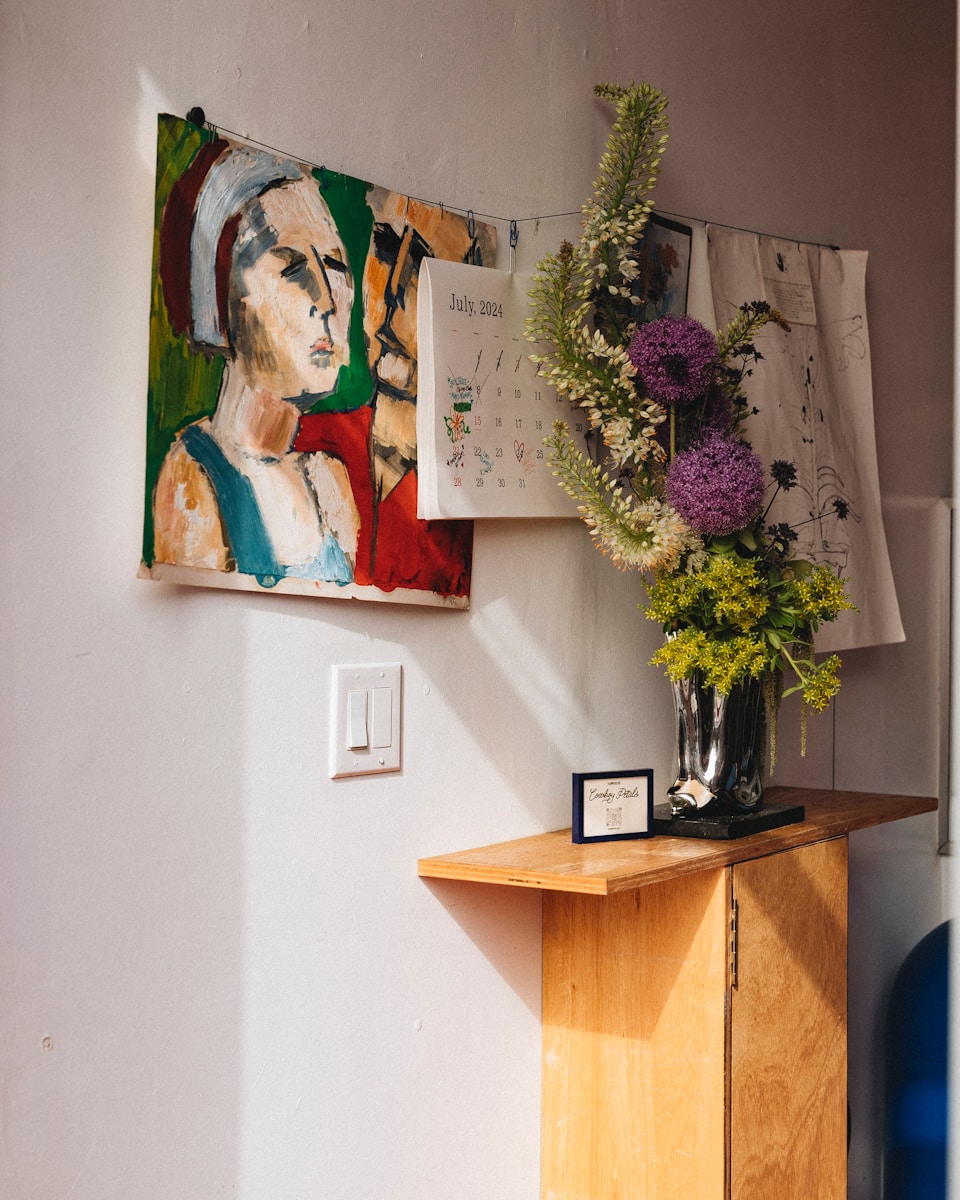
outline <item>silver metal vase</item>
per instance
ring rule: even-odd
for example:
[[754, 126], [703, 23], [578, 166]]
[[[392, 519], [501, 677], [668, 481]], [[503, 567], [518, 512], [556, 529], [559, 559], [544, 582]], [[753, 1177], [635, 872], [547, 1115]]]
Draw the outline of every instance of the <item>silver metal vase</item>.
[[761, 681], [751, 678], [733, 687], [728, 695], [702, 683], [699, 672], [690, 677], [673, 683], [677, 715], [679, 767], [676, 782], [667, 790], [672, 814], [676, 817], [702, 812], [709, 804], [711, 812], [742, 813], [755, 811], [762, 805], [763, 795], [765, 716], [765, 698]]

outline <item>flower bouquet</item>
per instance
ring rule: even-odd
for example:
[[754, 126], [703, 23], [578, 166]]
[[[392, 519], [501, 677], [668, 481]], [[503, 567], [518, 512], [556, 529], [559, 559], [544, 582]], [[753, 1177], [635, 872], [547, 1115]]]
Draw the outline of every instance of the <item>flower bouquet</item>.
[[[546, 442], [558, 482], [576, 502], [595, 543], [618, 567], [642, 571], [648, 591], [647, 616], [661, 624], [667, 638], [651, 661], [664, 667], [675, 687], [681, 767], [671, 792], [673, 812], [724, 804], [742, 812], [762, 802], [762, 752], [757, 731], [768, 712], [772, 767], [775, 756], [776, 711], [782, 697], [798, 690], [802, 696], [802, 741], [805, 747], [807, 710], [823, 711], [839, 689], [838, 656], [815, 661], [814, 631], [852, 604], [833, 570], [794, 558], [795, 528], [770, 520], [771, 505], [779, 491], [794, 486], [797, 470], [783, 459], [766, 468], [745, 437], [752, 409], [743, 385], [762, 356], [754, 339], [768, 323], [790, 330], [782, 315], [763, 301], [744, 303], [726, 328], [715, 334], [691, 317], [669, 315], [645, 321], [651, 302], [637, 261], [666, 137], [665, 96], [646, 84], [624, 87], [599, 85], [595, 93], [615, 105], [617, 114], [590, 198], [583, 206], [582, 236], [541, 261], [534, 276], [527, 335], [546, 348], [533, 357], [544, 377], [587, 414], [598, 452], [589, 458], [576, 447], [564, 422], [558, 420]], [[718, 747], [717, 740], [737, 733], [746, 746]], [[846, 504], [839, 497], [833, 502], [838, 517], [846, 517]]]

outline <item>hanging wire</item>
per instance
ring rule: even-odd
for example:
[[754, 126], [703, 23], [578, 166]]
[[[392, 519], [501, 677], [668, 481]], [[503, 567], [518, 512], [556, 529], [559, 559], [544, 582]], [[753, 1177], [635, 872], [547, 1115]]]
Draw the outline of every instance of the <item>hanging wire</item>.
[[[500, 215], [476, 211], [469, 208], [461, 208], [438, 201], [412, 195], [410, 199], [420, 203], [427, 203], [437, 205], [443, 213], [450, 212], [465, 216], [468, 221], [468, 226], [475, 231], [475, 219], [505, 223], [513, 227], [523, 222], [535, 222], [539, 225], [539, 221], [574, 217], [580, 215], [580, 210], [523, 217], [512, 219]], [[221, 133], [249, 144], [304, 164], [321, 173], [321, 187], [328, 183], [325, 166], [249, 136], [202, 120], [191, 122], [204, 125], [214, 133]], [[192, 115], [203, 117], [203, 109], [191, 109], [187, 119], [191, 120]]]
[[[510, 230], [511, 270], [513, 270], [517, 234], [514, 233], [520, 223], [535, 222], [534, 237], [539, 231], [540, 221], [567, 219], [580, 216], [582, 209], [514, 218], [460, 208], [421, 197], [409, 196], [413, 200], [420, 203], [438, 204], [442, 214], [449, 211], [467, 217], [471, 237], [475, 236], [475, 218], [509, 224]], [[294, 154], [228, 129], [205, 122], [203, 110], [198, 107], [190, 110], [186, 119], [195, 124], [204, 124], [215, 133], [223, 133], [253, 145], [306, 164], [321, 173], [321, 186], [325, 187], [327, 183], [326, 168]], [[809, 245], [839, 251], [840, 247], [834, 244], [787, 237], [763, 232], [741, 226], [663, 210], [656, 210], [674, 219], [708, 225], [761, 237]]]
[[833, 244], [788, 237], [781, 235], [766, 233], [744, 227], [717, 221], [661, 210], [656, 210], [664, 216], [673, 218], [679, 221], [695, 222], [703, 225], [711, 225], [719, 228], [746, 233], [763, 238], [814, 246], [839, 252], [840, 247]]

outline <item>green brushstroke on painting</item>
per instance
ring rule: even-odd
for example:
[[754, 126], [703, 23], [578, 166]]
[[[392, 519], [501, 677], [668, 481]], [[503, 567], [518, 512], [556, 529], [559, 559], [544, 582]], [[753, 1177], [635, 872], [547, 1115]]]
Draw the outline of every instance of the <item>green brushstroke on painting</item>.
[[166, 453], [177, 431], [189, 422], [213, 413], [223, 370], [223, 360], [219, 356], [209, 360], [203, 355], [192, 353], [187, 339], [177, 335], [171, 327], [160, 286], [158, 267], [161, 216], [171, 189], [203, 144], [213, 138], [213, 133], [168, 115], [158, 117], [157, 176], [155, 206], [148, 384], [148, 411], [143, 548], [143, 561], [149, 565], [153, 562], [154, 531], [152, 501], [155, 482]]
[[336, 392], [313, 405], [312, 412], [344, 411], [360, 407], [371, 400], [373, 388], [367, 357], [363, 305], [363, 279], [365, 262], [370, 249], [373, 226], [373, 213], [366, 201], [366, 195], [372, 185], [355, 178], [324, 169], [313, 171], [343, 241], [354, 278], [354, 299], [350, 332], [350, 364], [340, 370]]

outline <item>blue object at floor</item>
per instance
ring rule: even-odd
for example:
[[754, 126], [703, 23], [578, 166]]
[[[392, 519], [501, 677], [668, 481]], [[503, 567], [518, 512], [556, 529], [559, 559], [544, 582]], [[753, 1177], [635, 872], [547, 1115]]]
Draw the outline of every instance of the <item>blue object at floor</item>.
[[949, 961], [950, 922], [945, 922], [926, 935], [908, 955], [896, 976], [888, 1009], [886, 1026], [884, 1111], [885, 1123], [883, 1200], [946, 1200]]

